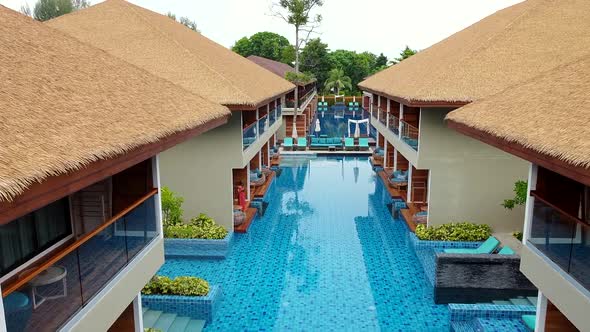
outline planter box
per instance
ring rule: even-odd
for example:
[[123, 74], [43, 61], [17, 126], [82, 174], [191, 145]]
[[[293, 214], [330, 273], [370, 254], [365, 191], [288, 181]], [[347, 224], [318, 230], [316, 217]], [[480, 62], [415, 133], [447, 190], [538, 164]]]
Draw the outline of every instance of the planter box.
[[225, 258], [229, 250], [230, 243], [233, 236], [233, 232], [229, 232], [224, 239], [217, 240], [207, 239], [185, 239], [165, 238], [164, 241], [165, 255], [168, 257], [176, 257], [193, 258], [197, 257], [208, 258]]
[[214, 285], [210, 287], [209, 295], [205, 296], [190, 296], [168, 295], [141, 295], [142, 306], [154, 310], [177, 314], [179, 316], [190, 317], [191, 319], [204, 320], [208, 323], [212, 322], [223, 296], [222, 291], [220, 286]]

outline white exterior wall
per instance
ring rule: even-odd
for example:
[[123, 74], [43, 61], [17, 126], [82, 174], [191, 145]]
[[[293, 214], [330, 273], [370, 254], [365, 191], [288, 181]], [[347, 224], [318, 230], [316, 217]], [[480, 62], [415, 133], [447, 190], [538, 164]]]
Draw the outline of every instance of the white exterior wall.
[[232, 169], [243, 169], [269, 139], [275, 134], [282, 125], [282, 118], [278, 118], [276, 122], [253, 144], [244, 151], [242, 144], [242, 121], [240, 112], [234, 112], [230, 118], [228, 123], [216, 128], [176, 146], [162, 153], [160, 159], [162, 185], [166, 186], [184, 198], [183, 211], [186, 220], [204, 213], [210, 216], [229, 231], [233, 231], [233, 194]]
[[489, 224], [497, 232], [509, 232], [522, 230], [524, 217], [524, 207], [518, 207], [510, 211], [501, 206], [503, 200], [514, 196], [513, 188], [516, 181], [527, 179], [530, 163], [477, 140], [465, 136], [447, 127], [444, 118], [451, 109], [428, 108], [420, 110], [420, 130], [418, 160], [415, 167], [419, 169], [429, 169], [429, 225], [436, 225], [456, 221], [466, 221]]

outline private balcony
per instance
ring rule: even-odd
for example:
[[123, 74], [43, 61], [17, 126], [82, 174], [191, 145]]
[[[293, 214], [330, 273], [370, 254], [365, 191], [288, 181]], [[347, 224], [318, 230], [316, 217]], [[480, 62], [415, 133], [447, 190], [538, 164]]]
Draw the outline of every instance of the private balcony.
[[[306, 92], [298, 98], [298, 114], [300, 114], [310, 103], [318, 93], [315, 87], [310, 90]], [[284, 113], [286, 115], [294, 115], [295, 109], [295, 103], [294, 99], [288, 99], [285, 104]]]
[[419, 129], [414, 126], [403, 120], [400, 120], [400, 138], [414, 150], [418, 151], [419, 141]]
[[247, 149], [252, 145], [256, 143], [265, 133], [269, 132], [272, 126], [276, 123], [281, 120], [282, 112], [281, 107], [276, 108], [271, 110], [265, 115], [261, 117], [253, 123], [250, 124], [243, 128], [243, 135], [242, 133], [243, 141], [243, 150]]

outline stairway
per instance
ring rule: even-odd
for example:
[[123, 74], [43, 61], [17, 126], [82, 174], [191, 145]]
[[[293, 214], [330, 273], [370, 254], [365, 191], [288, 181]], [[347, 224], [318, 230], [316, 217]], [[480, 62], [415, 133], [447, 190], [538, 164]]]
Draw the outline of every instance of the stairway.
[[[466, 321], [455, 321], [451, 322], [452, 331], [457, 332], [487, 332], [504, 331], [527, 332], [531, 332], [524, 322], [521, 317], [504, 317], [500, 318], [496, 317], [476, 317]], [[519, 297], [506, 300], [491, 301], [493, 305], [521, 306], [532, 306], [536, 307], [537, 297]], [[489, 303], [480, 303], [483, 304], [491, 304]]]
[[198, 320], [187, 317], [182, 317], [175, 314], [154, 310], [144, 307], [143, 310], [143, 321], [145, 329], [151, 328], [157, 331], [166, 332], [199, 332], [203, 330], [206, 322], [203, 320]]

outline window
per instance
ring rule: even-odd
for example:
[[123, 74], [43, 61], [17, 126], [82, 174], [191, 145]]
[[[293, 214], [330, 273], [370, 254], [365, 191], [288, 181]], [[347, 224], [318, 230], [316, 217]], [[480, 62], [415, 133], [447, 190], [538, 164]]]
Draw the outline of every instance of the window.
[[0, 225], [0, 278], [22, 264], [29, 260], [61, 240], [72, 234], [70, 219], [68, 198], [64, 198], [4, 225]]

